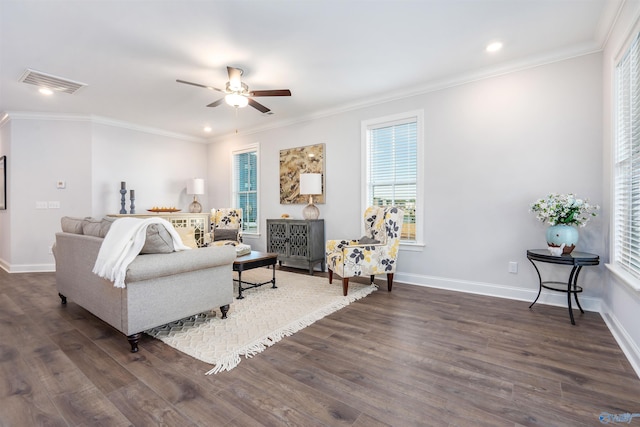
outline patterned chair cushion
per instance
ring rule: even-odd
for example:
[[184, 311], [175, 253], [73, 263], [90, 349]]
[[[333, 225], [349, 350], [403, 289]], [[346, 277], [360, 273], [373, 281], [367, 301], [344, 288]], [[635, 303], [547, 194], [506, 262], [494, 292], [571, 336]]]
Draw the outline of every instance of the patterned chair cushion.
[[365, 227], [365, 238], [379, 241], [381, 243], [361, 243], [355, 240], [327, 240], [326, 245], [326, 256], [328, 268], [342, 277], [366, 276], [391, 273], [395, 272], [398, 252], [400, 244], [400, 236], [404, 212], [396, 207], [371, 207], [367, 208], [364, 215]]

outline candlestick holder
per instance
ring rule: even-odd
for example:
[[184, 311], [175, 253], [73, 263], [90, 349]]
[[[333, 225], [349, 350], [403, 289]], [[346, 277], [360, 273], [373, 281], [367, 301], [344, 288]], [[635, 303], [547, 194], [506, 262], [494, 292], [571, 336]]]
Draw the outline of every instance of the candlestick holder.
[[131, 190], [130, 193], [130, 214], [135, 214], [135, 195], [133, 190]]
[[122, 214], [126, 214], [127, 212], [125, 208], [125, 202], [126, 204], [125, 195], [127, 191], [127, 190], [123, 188], [120, 189], [121, 199], [121, 209], [119, 213]]

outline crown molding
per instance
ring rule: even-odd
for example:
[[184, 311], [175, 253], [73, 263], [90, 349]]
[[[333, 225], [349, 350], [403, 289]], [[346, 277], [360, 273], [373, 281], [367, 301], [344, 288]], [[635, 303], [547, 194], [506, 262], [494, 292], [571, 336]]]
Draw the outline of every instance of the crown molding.
[[578, 45], [546, 55], [540, 55], [533, 57], [529, 57], [523, 60], [504, 63], [494, 67], [486, 67], [470, 73], [463, 73], [445, 78], [432, 80], [424, 85], [401, 91], [395, 91], [391, 93], [380, 94], [336, 107], [319, 111], [300, 117], [274, 122], [267, 125], [258, 126], [241, 131], [213, 136], [206, 141], [215, 142], [239, 135], [249, 135], [289, 126], [300, 123], [324, 118], [357, 110], [376, 106], [387, 103], [405, 99], [475, 82], [556, 63], [602, 52], [602, 47], [595, 42], [591, 42]]
[[1, 126], [13, 119], [26, 120], [72, 121], [77, 122], [84, 122], [109, 126], [151, 134], [189, 142], [206, 143], [207, 139], [167, 131], [156, 128], [143, 126], [128, 122], [112, 119], [105, 117], [92, 115], [70, 114], [34, 112], [11, 111], [3, 112], [0, 121]]

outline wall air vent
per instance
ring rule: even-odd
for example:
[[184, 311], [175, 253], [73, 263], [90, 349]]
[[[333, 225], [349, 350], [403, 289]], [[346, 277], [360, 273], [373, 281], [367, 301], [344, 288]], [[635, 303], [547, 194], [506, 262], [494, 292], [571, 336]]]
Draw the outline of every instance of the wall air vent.
[[50, 89], [54, 91], [72, 94], [88, 84], [66, 79], [56, 76], [33, 70], [27, 69], [20, 79], [19, 81], [25, 83], [35, 85], [41, 87]]

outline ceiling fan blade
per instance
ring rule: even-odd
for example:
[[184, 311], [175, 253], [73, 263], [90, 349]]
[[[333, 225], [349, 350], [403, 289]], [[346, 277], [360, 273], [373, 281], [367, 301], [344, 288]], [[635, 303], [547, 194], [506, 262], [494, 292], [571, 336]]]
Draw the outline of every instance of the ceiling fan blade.
[[220, 99], [211, 103], [206, 106], [208, 107], [215, 107], [221, 104], [224, 100], [224, 98], [220, 98]]
[[248, 98], [248, 101], [249, 105], [263, 113], [266, 113], [272, 110], [254, 100], [252, 98]]
[[281, 89], [279, 90], [263, 90], [251, 91], [250, 95], [258, 97], [263, 96], [291, 96], [291, 91], [288, 89]]
[[204, 88], [215, 91], [224, 92], [223, 90], [213, 87], [200, 84], [177, 79], [176, 82], [190, 85]]

